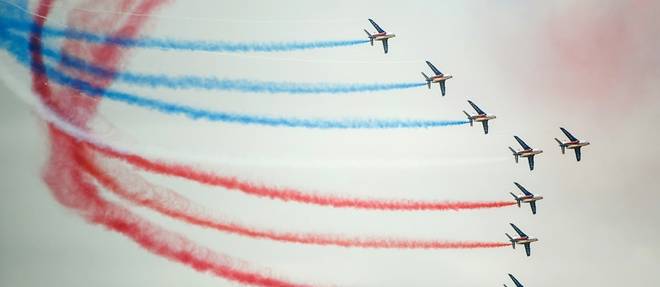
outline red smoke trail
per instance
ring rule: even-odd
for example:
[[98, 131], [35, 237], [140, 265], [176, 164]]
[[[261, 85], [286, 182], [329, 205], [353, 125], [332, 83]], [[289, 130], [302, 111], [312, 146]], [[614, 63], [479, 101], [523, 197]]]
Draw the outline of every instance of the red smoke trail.
[[[252, 238], [305, 244], [322, 245], [331, 245], [345, 247], [374, 248], [419, 249], [458, 249], [491, 248], [509, 246], [509, 243], [493, 242], [453, 242], [434, 240], [419, 240], [384, 238], [374, 238], [364, 237], [360, 238], [326, 234], [282, 232], [257, 229], [207, 216], [201, 211], [192, 211], [201, 209], [186, 199], [174, 192], [149, 183], [139, 176], [118, 166], [114, 165], [104, 168], [95, 160], [93, 155], [87, 153], [80, 166], [107, 189], [119, 196], [135, 204], [149, 208], [167, 216], [192, 224]], [[126, 187], [130, 185], [130, 190]]]
[[119, 159], [145, 170], [156, 173], [184, 178], [204, 184], [234, 190], [238, 190], [250, 195], [286, 201], [290, 201], [331, 207], [382, 210], [412, 211], [433, 210], [437, 211], [471, 209], [495, 208], [511, 206], [516, 202], [508, 201], [478, 202], [419, 201], [415, 200], [396, 200], [351, 198], [316, 194], [289, 188], [278, 188], [255, 184], [232, 177], [219, 175], [203, 171], [199, 171], [183, 165], [173, 164], [152, 160], [133, 154], [128, 154], [93, 144], [85, 141], [86, 145], [112, 158]]
[[142, 247], [160, 256], [183, 263], [201, 272], [210, 272], [226, 279], [246, 284], [261, 286], [304, 286], [306, 285], [292, 283], [254, 272], [238, 268], [232, 259], [200, 246], [180, 235], [163, 229], [135, 215], [125, 208], [105, 200], [100, 196], [96, 188], [80, 167], [86, 164], [83, 152], [79, 147], [79, 143], [50, 125], [51, 145], [52, 153], [49, 164], [49, 168], [44, 175], [44, 179], [60, 203], [77, 210], [79, 214], [91, 223], [98, 224], [129, 237]]
[[[208, 249], [199, 246], [180, 235], [164, 230], [133, 214], [129, 210], [107, 201], [100, 197], [96, 188], [80, 168], [83, 159], [81, 143], [58, 131], [53, 125], [49, 125], [51, 144], [51, 151], [49, 161], [44, 171], [44, 180], [50, 188], [55, 198], [62, 204], [75, 210], [89, 222], [102, 225], [109, 229], [125, 235], [147, 250], [163, 257], [186, 264], [196, 270], [209, 272], [226, 279], [246, 284], [261, 286], [305, 286], [292, 283], [236, 267], [235, 262]], [[40, 50], [41, 46], [40, 31], [48, 14], [53, 1], [43, 0], [39, 3], [36, 13], [40, 15], [34, 18], [35, 27], [30, 36], [30, 44], [33, 49], [32, 55], [32, 71], [33, 89], [47, 106], [58, 114], [80, 127], [84, 127], [88, 121], [94, 114], [98, 101], [88, 97], [80, 96], [78, 91], [64, 87], [56, 89], [50, 85], [47, 76], [43, 73], [44, 65]], [[65, 44], [70, 53], [88, 53], [90, 62], [98, 64], [103, 61], [114, 68], [118, 65], [122, 52], [114, 47], [97, 46], [90, 49], [85, 45]], [[128, 20], [117, 34], [124, 37], [132, 37], [138, 32], [142, 17], [137, 17]], [[147, 13], [159, 6], [161, 0], [139, 2], [134, 10], [135, 13]], [[111, 81], [96, 83], [101, 87], [107, 86]], [[125, 0], [119, 5], [126, 5], [131, 1]], [[97, 26], [103, 29], [111, 26]]]

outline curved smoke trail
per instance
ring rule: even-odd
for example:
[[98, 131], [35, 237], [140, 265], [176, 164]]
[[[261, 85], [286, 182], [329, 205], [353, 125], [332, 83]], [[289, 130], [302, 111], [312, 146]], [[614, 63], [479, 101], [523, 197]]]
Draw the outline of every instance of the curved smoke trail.
[[79, 167], [84, 164], [81, 153], [83, 151], [77, 148], [75, 139], [63, 137], [55, 129], [51, 129], [51, 149], [50, 168], [43, 177], [60, 203], [78, 211], [81, 216], [91, 223], [102, 225], [108, 229], [124, 235], [131, 239], [143, 248], [158, 255], [187, 265], [200, 272], [208, 272], [232, 281], [250, 285], [274, 287], [310, 286], [277, 278], [264, 272], [253, 271], [245, 267], [244, 263], [201, 246], [181, 235], [164, 229], [142, 218], [123, 207], [102, 198], [95, 186]]
[[[78, 40], [96, 44], [111, 45], [129, 48], [151, 48], [165, 50], [178, 50], [195, 51], [218, 52], [280, 52], [302, 50], [351, 46], [369, 43], [368, 39], [314, 41], [305, 42], [301, 41], [291, 42], [239, 42], [217, 41], [199, 41], [181, 40], [162, 38], [151, 38], [147, 37], [139, 38], [131, 38], [108, 35], [101, 35], [81, 30], [70, 28], [63, 28], [43, 27], [42, 34], [43, 37], [65, 38], [71, 40]], [[30, 23], [13, 18], [5, 17], [4, 23], [8, 29], [23, 32], [29, 32], [32, 28]]]
[[[127, 237], [146, 250], [162, 257], [181, 263], [201, 272], [208, 272], [225, 279], [244, 284], [268, 287], [308, 286], [277, 278], [269, 274], [248, 269], [243, 263], [198, 245], [181, 235], [163, 229], [132, 213], [126, 209], [102, 198], [90, 178], [85, 176], [80, 168], [81, 155], [80, 142], [62, 134], [56, 129], [49, 125], [50, 145], [50, 157], [43, 174], [44, 179], [57, 201], [69, 208], [77, 211], [79, 215], [91, 223], [100, 225]], [[79, 95], [79, 91], [69, 88], [57, 89], [49, 86], [49, 80], [44, 72], [44, 63], [38, 49], [41, 45], [40, 30], [46, 19], [54, 0], [40, 0], [37, 6], [37, 14], [41, 16], [33, 18], [35, 23], [30, 40], [30, 45], [34, 47], [30, 60], [32, 76], [32, 88], [49, 108], [69, 116], [78, 125], [85, 126], [90, 117], [94, 113], [97, 102], [90, 98]], [[110, 47], [88, 47], [67, 42], [64, 49], [90, 49], [96, 53], [90, 53], [96, 62], [102, 60], [111, 65], [116, 65], [121, 60], [122, 52]], [[125, 21], [118, 27], [106, 27], [116, 29], [118, 34], [128, 38], [139, 32], [145, 18], [137, 18]], [[144, 0], [131, 6], [136, 13], [147, 13], [159, 6], [163, 0]], [[106, 87], [111, 82], [105, 81], [98, 84]], [[55, 97], [57, 93], [66, 97]]]
[[[427, 128], [460, 125], [468, 123], [464, 120], [449, 121], [445, 120], [417, 120], [361, 119], [329, 120], [258, 116], [207, 110], [179, 104], [143, 97], [129, 93], [112, 90], [99, 87], [90, 82], [77, 78], [72, 77], [46, 64], [45, 64], [39, 68], [51, 81], [77, 90], [88, 96], [98, 98], [104, 98], [128, 104], [171, 115], [182, 115], [194, 120], [204, 120], [248, 125], [279, 126], [295, 128], [326, 129], [386, 129], [409, 128]], [[20, 45], [8, 45], [6, 47], [18, 61], [26, 65], [31, 65]]]
[[[370, 92], [406, 89], [424, 86], [426, 83], [414, 82], [390, 83], [304, 83], [263, 81], [244, 79], [221, 79], [214, 77], [184, 76], [170, 76], [162, 74], [149, 74], [115, 71], [91, 64], [79, 58], [65, 53], [61, 53], [43, 46], [42, 53], [45, 57], [58, 60], [65, 66], [100, 77], [111, 78], [116, 81], [125, 82], [131, 84], [156, 88], [162, 87], [173, 89], [187, 89], [194, 88], [208, 90], [225, 90], [258, 93], [318, 94], [328, 94]], [[5, 38], [15, 43], [25, 43], [24, 38], [10, 34]]]
[[403, 199], [370, 199], [343, 197], [331, 195], [325, 195], [302, 191], [290, 188], [280, 188], [256, 184], [240, 180], [234, 177], [218, 175], [208, 172], [196, 170], [187, 166], [162, 162], [145, 158], [138, 155], [121, 152], [105, 146], [95, 145], [90, 142], [83, 142], [88, 146], [112, 158], [118, 159], [150, 172], [183, 178], [207, 185], [221, 187], [231, 190], [237, 190], [250, 195], [286, 201], [340, 208], [350, 208], [376, 210], [407, 211], [437, 211], [474, 209], [495, 208], [511, 206], [516, 202], [508, 201], [474, 202], [448, 201], [426, 201]]
[[103, 167], [101, 163], [91, 154], [85, 153], [85, 157], [81, 162], [81, 167], [107, 189], [120, 197], [137, 205], [146, 207], [165, 215], [183, 221], [187, 223], [256, 239], [265, 239], [291, 243], [338, 246], [349, 248], [375, 248], [382, 249], [386, 248], [407, 249], [462, 249], [493, 248], [509, 246], [508, 242], [475, 242], [432, 240], [422, 240], [367, 237], [350, 237], [339, 235], [307, 233], [282, 232], [258, 229], [208, 216], [200, 208], [171, 190], [149, 183], [138, 175], [116, 165]]

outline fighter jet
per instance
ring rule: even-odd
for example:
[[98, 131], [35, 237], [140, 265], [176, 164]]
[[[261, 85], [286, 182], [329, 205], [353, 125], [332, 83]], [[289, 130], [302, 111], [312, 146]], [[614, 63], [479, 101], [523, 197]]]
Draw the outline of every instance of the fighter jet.
[[515, 249], [515, 244], [520, 244], [524, 245], [526, 254], [529, 257], [531, 253], [531, 249], [530, 244], [533, 242], [535, 242], [539, 240], [536, 238], [530, 238], [522, 231], [517, 227], [514, 224], [510, 223], [510, 224], [514, 230], [518, 233], [519, 237], [515, 238], [511, 237], [508, 233], [505, 233], [512, 245], [513, 249]]
[[519, 144], [520, 144], [523, 149], [522, 151], [515, 151], [512, 147], [508, 147], [512, 152], [516, 162], [517, 164], [518, 162], [519, 157], [526, 157], [528, 160], [530, 170], [534, 170], [534, 156], [543, 152], [542, 150], [535, 150], [530, 147], [523, 141], [517, 136], [513, 136]]
[[477, 113], [477, 115], [472, 116], [465, 111], [463, 111], [464, 113], [467, 117], [470, 122], [470, 124], [472, 127], [474, 121], [482, 123], [485, 135], [486, 134], [488, 134], [488, 121], [496, 118], [496, 116], [492, 115], [488, 115], [484, 112], [470, 100], [468, 100], [468, 103], [474, 108]]
[[541, 196], [535, 196], [518, 183], [514, 182], [515, 185], [522, 191], [524, 195], [520, 196], [518, 196], [514, 193], [510, 193], [515, 199], [517, 203], [518, 206], [521, 207], [521, 202], [524, 203], [529, 203], [533, 214], [536, 214], [536, 201], [543, 199], [543, 197]]
[[431, 68], [435, 75], [431, 77], [428, 77], [425, 73], [421, 73], [424, 77], [427, 83], [428, 88], [430, 89], [431, 87], [431, 83], [439, 83], [441, 89], [441, 93], [443, 97], [444, 95], [445, 97], [446, 91], [445, 81], [449, 79], [453, 78], [453, 76], [444, 74], [435, 67], [431, 62], [427, 61], [426, 60], [427, 65]]
[[[509, 276], [516, 286], [517, 287], [524, 287], [512, 274], [508, 274]], [[504, 284], [503, 283], [504, 287], [508, 287], [506, 286], [508, 285]]]
[[556, 138], [554, 139], [558, 142], [562, 152], [562, 154], [565, 154], [565, 150], [566, 148], [570, 149], [574, 149], [577, 161], [581, 161], [581, 148], [591, 144], [588, 142], [582, 142], [576, 138], [564, 128], [560, 127], [561, 131], [568, 137], [570, 141], [565, 143]]
[[374, 40], [383, 42], [384, 53], [387, 54], [388, 52], [388, 39], [395, 37], [395, 34], [389, 34], [385, 31], [376, 23], [372, 19], [368, 19], [373, 26], [377, 31], [377, 33], [373, 34], [371, 34], [368, 30], [364, 29], [364, 30], [367, 34], [370, 41], [372, 47], [374, 44]]

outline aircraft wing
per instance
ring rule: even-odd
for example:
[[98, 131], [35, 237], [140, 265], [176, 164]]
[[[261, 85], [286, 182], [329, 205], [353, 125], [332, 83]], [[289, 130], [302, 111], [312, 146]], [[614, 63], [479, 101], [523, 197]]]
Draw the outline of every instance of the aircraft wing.
[[485, 115], [486, 113], [482, 111], [479, 107], [475, 105], [472, 101], [468, 100], [468, 103], [474, 108], [477, 113], [481, 115]]
[[436, 75], [443, 75], [443, 73], [436, 68], [431, 62], [427, 61], [426, 62], [427, 64], [432, 70], [435, 74]]
[[530, 196], [534, 195], [523, 187], [523, 186], [516, 182], [513, 183], [526, 195]]
[[517, 136], [514, 136], [514, 137], [519, 144], [524, 148], [522, 149], [531, 149], [528, 145]]
[[368, 19], [370, 22], [379, 33], [381, 33], [385, 32], [376, 22], [371, 19]]
[[445, 96], [446, 92], [446, 87], [444, 79], [443, 81], [440, 81], [439, 83], [441, 90], [442, 97], [443, 96]]
[[581, 147], [578, 147], [574, 149], [575, 151], [575, 153], [577, 161], [580, 161], [581, 159]]
[[531, 201], [530, 204], [531, 209], [533, 214], [536, 214], [536, 205], [535, 201]]
[[561, 131], [572, 141], [577, 141], [579, 140], [572, 135], [572, 134], [562, 127], [560, 127]]
[[512, 274], [508, 274], [511, 279], [516, 285], [516, 287], [524, 287]]
[[529, 156], [528, 159], [529, 166], [530, 170], [534, 170], [534, 156]]
[[384, 51], [385, 54], [389, 53], [388, 52], [388, 41], [389, 40], [386, 39], [382, 40]]
[[488, 121], [483, 121], [482, 123], [485, 134], [488, 134]]
[[525, 233], [512, 223], [510, 223], [510, 224], [514, 230], [518, 233], [519, 236], [523, 237], [527, 237], [527, 235]]
[[530, 243], [525, 243], [527, 244], [524, 244], [526, 255], [529, 257], [531, 254], [531, 248]]

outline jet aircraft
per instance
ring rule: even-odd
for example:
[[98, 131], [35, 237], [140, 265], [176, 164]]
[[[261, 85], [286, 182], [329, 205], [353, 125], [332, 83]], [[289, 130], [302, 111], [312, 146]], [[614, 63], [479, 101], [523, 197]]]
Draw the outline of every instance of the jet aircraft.
[[431, 83], [439, 83], [441, 89], [441, 93], [444, 97], [446, 93], [446, 88], [445, 81], [454, 77], [451, 75], [446, 75], [444, 74], [434, 66], [431, 62], [427, 61], [426, 60], [427, 65], [431, 68], [435, 75], [430, 77], [425, 74], [426, 73], [421, 73], [424, 77], [427, 83], [428, 88], [431, 89]]
[[536, 196], [534, 195], [521, 185], [519, 183], [515, 182], [513, 183], [523, 192], [523, 196], [519, 196], [513, 193], [510, 193], [515, 199], [517, 203], [518, 207], [521, 207], [521, 203], [529, 203], [533, 214], [536, 214], [536, 201], [541, 200], [544, 198], [541, 196]]
[[517, 136], [513, 136], [516, 140], [521, 146], [524, 149], [520, 151], [515, 151], [512, 147], [508, 147], [512, 152], [516, 162], [517, 164], [518, 162], [519, 157], [526, 157], [528, 160], [530, 170], [534, 170], [534, 156], [543, 152], [542, 150], [535, 150], [530, 147], [523, 141]]
[[481, 122], [483, 126], [484, 132], [486, 134], [488, 134], [488, 121], [496, 118], [496, 116], [492, 115], [488, 115], [471, 101], [469, 100], [468, 99], [468, 103], [474, 108], [477, 113], [477, 115], [472, 116], [465, 111], [463, 111], [464, 113], [467, 117], [470, 122], [470, 125], [473, 126], [473, 122]]
[[583, 142], [579, 140], [575, 137], [563, 127], [560, 127], [561, 130], [566, 136], [569, 140], [568, 142], [563, 142], [556, 138], [554, 139], [558, 142], [562, 152], [562, 154], [566, 154], [565, 153], [566, 148], [570, 149], [574, 149], [577, 161], [581, 161], [581, 148], [591, 144], [588, 142]]
[[373, 34], [371, 34], [368, 30], [364, 29], [364, 30], [367, 34], [370, 41], [372, 47], [374, 45], [374, 41], [380, 41], [383, 43], [384, 53], [387, 54], [388, 52], [388, 39], [393, 38], [397, 35], [393, 34], [389, 34], [380, 27], [376, 22], [371, 19], [368, 19], [373, 26], [377, 31], [377, 33]]
[[528, 256], [532, 255], [531, 254], [531, 249], [530, 244], [539, 240], [536, 238], [531, 238], [527, 235], [525, 233], [512, 223], [509, 223], [519, 236], [515, 238], [511, 237], [508, 233], [505, 233], [512, 245], [513, 249], [515, 249], [516, 244], [520, 244], [524, 245], [526, 254]]
[[[512, 274], [508, 274], [511, 279], [514, 283], [516, 287], [524, 287]], [[508, 285], [504, 284], [503, 283], [504, 287], [508, 287], [506, 286]]]

